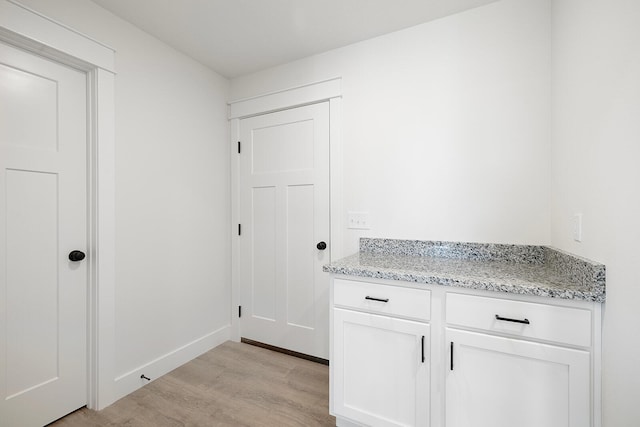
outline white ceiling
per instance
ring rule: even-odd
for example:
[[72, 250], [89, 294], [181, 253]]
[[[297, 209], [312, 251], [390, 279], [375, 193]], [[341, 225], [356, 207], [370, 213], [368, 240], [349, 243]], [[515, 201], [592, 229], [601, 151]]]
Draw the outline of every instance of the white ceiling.
[[101, 6], [204, 64], [226, 77], [232, 78], [398, 30], [490, 3], [497, 0], [92, 0]]

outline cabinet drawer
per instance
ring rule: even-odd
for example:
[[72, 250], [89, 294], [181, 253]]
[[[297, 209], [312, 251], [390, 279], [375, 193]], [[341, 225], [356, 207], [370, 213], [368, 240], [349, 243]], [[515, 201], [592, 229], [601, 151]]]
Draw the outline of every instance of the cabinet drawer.
[[447, 293], [446, 300], [446, 322], [450, 325], [460, 326], [514, 335], [528, 338], [532, 338], [586, 347], [591, 345], [591, 310], [517, 301], [503, 299], [451, 293]]
[[431, 292], [426, 290], [377, 284], [339, 279], [334, 279], [334, 305], [376, 313], [428, 321], [430, 317], [430, 308]]

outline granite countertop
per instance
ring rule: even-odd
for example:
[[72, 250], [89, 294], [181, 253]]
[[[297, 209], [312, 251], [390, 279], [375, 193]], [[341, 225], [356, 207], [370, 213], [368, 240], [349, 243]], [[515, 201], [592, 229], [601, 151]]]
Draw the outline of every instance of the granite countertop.
[[421, 241], [362, 238], [360, 242], [360, 252], [324, 266], [323, 271], [335, 274], [449, 286], [509, 293], [601, 302], [605, 302], [605, 266], [601, 264], [546, 246]]

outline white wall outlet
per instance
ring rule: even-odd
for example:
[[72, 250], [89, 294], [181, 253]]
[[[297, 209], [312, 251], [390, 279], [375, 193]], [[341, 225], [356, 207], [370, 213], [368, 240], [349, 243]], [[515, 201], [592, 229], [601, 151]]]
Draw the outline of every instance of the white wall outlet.
[[369, 212], [359, 212], [349, 211], [347, 214], [347, 228], [352, 229], [370, 229]]
[[578, 213], [573, 215], [573, 240], [577, 242], [581, 242], [582, 240], [582, 213]]

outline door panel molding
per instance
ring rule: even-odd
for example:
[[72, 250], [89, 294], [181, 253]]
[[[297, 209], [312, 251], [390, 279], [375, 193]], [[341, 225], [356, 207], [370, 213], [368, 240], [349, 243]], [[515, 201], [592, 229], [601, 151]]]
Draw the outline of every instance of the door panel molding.
[[114, 101], [115, 75], [114, 70], [115, 52], [110, 48], [13, 0], [0, 0], [0, 40], [13, 46], [85, 72], [88, 80], [88, 246], [88, 337], [88, 407], [97, 410], [104, 408], [119, 398], [114, 392], [115, 367], [114, 340], [114, 275], [115, 235], [114, 128], [115, 105]]
[[342, 161], [341, 117], [342, 113], [341, 76], [336, 78], [313, 83], [293, 88], [235, 101], [229, 103], [230, 134], [231, 194], [231, 226], [232, 233], [231, 252], [232, 256], [231, 277], [232, 281], [231, 304], [231, 336], [233, 340], [240, 341], [239, 307], [240, 303], [240, 283], [239, 278], [240, 258], [238, 238], [238, 226], [240, 222], [239, 191], [240, 156], [238, 156], [238, 143], [240, 139], [240, 120], [257, 115], [328, 101], [329, 107], [329, 190], [331, 261], [343, 257], [343, 240]]

